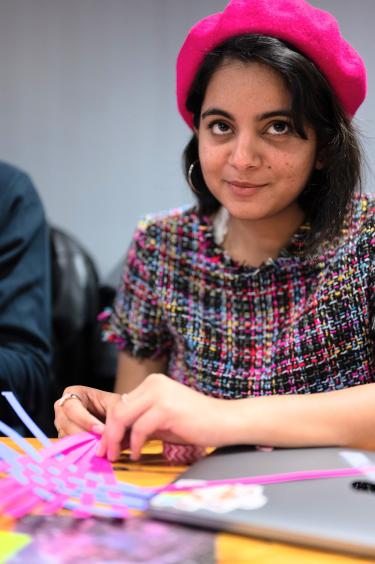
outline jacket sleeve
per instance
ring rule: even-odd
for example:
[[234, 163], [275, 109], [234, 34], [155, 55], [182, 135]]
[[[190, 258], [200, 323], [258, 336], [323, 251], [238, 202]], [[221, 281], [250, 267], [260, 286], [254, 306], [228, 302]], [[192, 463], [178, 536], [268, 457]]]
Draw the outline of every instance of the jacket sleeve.
[[[50, 342], [50, 284], [49, 239], [48, 229], [42, 205], [29, 177], [13, 167], [0, 163], [0, 390], [11, 390], [34, 419], [43, 426], [47, 412], [50, 408], [50, 361], [51, 357]], [[7, 423], [17, 428], [19, 422], [2, 398], [0, 418]]]
[[155, 235], [150, 231], [155, 227], [145, 227], [142, 220], [136, 230], [126, 257], [121, 283], [117, 291], [113, 307], [108, 317], [104, 316], [103, 329], [103, 336], [104, 340], [116, 343], [118, 348], [138, 358], [157, 358], [169, 353], [173, 345], [173, 338], [169, 330], [163, 305], [160, 295], [160, 280], [165, 278], [165, 263], [159, 249], [155, 243]]
[[371, 198], [364, 209], [366, 213], [367, 217], [366, 221], [361, 225], [358, 240], [357, 252], [361, 269], [364, 274], [364, 279], [366, 287], [369, 309], [369, 331], [373, 346], [375, 347], [375, 199]]

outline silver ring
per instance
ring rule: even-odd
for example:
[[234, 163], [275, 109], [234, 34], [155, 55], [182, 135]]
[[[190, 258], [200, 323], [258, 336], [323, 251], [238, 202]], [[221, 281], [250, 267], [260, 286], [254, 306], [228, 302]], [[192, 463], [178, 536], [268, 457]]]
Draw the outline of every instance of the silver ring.
[[72, 393], [66, 393], [68, 394], [64, 394], [58, 401], [58, 406], [61, 407], [65, 404], [65, 402], [71, 399], [76, 399], [80, 401], [82, 404], [82, 399], [78, 394]]

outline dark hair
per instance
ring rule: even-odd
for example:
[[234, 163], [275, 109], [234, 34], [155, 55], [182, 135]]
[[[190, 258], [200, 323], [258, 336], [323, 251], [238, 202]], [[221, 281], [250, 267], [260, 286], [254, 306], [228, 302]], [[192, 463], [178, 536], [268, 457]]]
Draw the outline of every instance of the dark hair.
[[[193, 114], [194, 124], [198, 129], [202, 104], [208, 84], [214, 73], [223, 63], [237, 60], [245, 63], [256, 62], [267, 65], [279, 73], [284, 80], [292, 98], [291, 119], [295, 131], [303, 139], [307, 138], [303, 125], [307, 124], [314, 128], [317, 136], [318, 151], [322, 150], [323, 160], [323, 168], [313, 172], [306, 187], [299, 197], [299, 202], [312, 226], [306, 242], [306, 250], [313, 251], [324, 240], [333, 238], [339, 234], [346, 214], [350, 209], [354, 192], [361, 189], [361, 150], [354, 127], [324, 76], [312, 62], [292, 46], [276, 38], [262, 35], [249, 34], [231, 37], [207, 54], [192, 84], [186, 102], [186, 109]], [[211, 214], [220, 207], [220, 203], [211, 193], [206, 185], [199, 164], [194, 167], [193, 179], [200, 215]], [[183, 153], [183, 163], [185, 175], [187, 179], [190, 166], [198, 160], [198, 141], [194, 134]]]

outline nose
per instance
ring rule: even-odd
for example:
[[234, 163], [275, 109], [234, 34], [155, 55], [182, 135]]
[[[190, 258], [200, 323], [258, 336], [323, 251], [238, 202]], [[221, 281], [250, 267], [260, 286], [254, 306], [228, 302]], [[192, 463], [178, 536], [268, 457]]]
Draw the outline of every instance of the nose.
[[262, 159], [258, 140], [252, 135], [246, 133], [238, 135], [234, 138], [231, 152], [229, 158], [229, 164], [238, 169], [242, 169], [255, 168], [260, 166]]

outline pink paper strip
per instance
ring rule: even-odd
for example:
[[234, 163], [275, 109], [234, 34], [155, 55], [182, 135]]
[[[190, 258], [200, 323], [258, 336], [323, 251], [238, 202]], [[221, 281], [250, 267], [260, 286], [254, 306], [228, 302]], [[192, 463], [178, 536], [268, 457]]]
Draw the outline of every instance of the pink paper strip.
[[375, 466], [363, 466], [356, 467], [308, 471], [302, 471], [274, 474], [228, 479], [204, 481], [200, 481], [194, 485], [183, 484], [179, 485], [177, 481], [159, 489], [158, 493], [164, 492], [181, 491], [192, 491], [198, 489], [224, 485], [239, 484], [258, 484], [263, 485], [287, 482], [307, 480], [347, 477], [352, 477], [375, 471]]
[[65, 438], [53, 443], [41, 432], [10, 392], [3, 394], [24, 423], [45, 448], [39, 451], [35, 450], [16, 432], [0, 421], [0, 429], [24, 450], [25, 454], [19, 455], [11, 449], [2, 449], [0, 454], [4, 460], [0, 462], [0, 469], [6, 471], [9, 477], [0, 482], [0, 505], [6, 513], [15, 517], [20, 517], [38, 508], [38, 513], [52, 513], [63, 507], [71, 509], [75, 514], [86, 517], [93, 515], [109, 517], [128, 517], [128, 512], [124, 502], [126, 494], [138, 508], [152, 492], [148, 487], [146, 493], [135, 487], [117, 482], [111, 465], [108, 460], [95, 456], [99, 436], [88, 433], [83, 433]]

